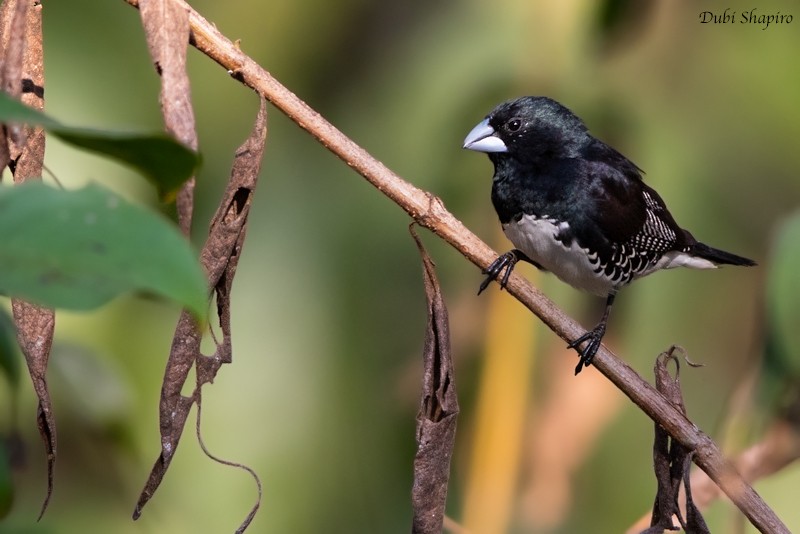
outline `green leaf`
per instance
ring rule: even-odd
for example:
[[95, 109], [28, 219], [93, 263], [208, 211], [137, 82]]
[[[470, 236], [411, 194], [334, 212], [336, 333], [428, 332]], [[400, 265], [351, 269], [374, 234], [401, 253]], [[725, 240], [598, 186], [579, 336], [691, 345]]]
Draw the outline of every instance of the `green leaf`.
[[51, 188], [40, 182], [29, 182], [15, 187], [0, 188], [0, 231], [3, 241], [0, 251], [0, 292], [51, 307], [78, 310], [89, 310], [102, 305], [121, 293], [137, 290], [169, 298], [189, 309], [198, 318], [205, 319], [208, 293], [206, 277], [189, 244], [173, 224], [159, 214], [129, 202], [105, 188], [95, 185], [72, 191]]
[[764, 355], [762, 361], [758, 401], [770, 415], [790, 412], [800, 397], [800, 278], [797, 274], [800, 270], [800, 211], [787, 220], [781, 227], [774, 244], [766, 283], [765, 300], [766, 308], [764, 334]]
[[10, 316], [4, 308], [0, 308], [0, 369], [7, 377], [9, 382], [14, 389], [18, 386], [20, 374], [20, 356], [17, 349], [16, 333], [16, 329]]
[[184, 182], [194, 175], [199, 163], [199, 156], [195, 153], [165, 134], [143, 135], [135, 135], [74, 128], [67, 129], [57, 128], [49, 131], [64, 141], [78, 147], [108, 156], [132, 167], [148, 178], [157, 187], [160, 198], [171, 201]]
[[42, 126], [45, 130], [72, 145], [112, 158], [137, 170], [156, 186], [162, 198], [171, 199], [183, 183], [194, 175], [200, 163], [199, 155], [167, 135], [160, 133], [146, 135], [121, 133], [66, 126], [44, 114], [27, 106], [0, 91], [0, 123], [22, 123]]
[[59, 122], [51, 118], [39, 111], [29, 107], [5, 93], [0, 91], [0, 122], [5, 123], [22, 123], [39, 125], [47, 129], [63, 127]]
[[770, 362], [774, 365], [779, 365], [781, 374], [800, 375], [800, 274], [800, 212], [786, 221], [780, 231], [775, 243], [770, 270], [768, 274], [766, 295], [768, 330], [774, 337], [772, 341], [775, 355], [782, 363]]

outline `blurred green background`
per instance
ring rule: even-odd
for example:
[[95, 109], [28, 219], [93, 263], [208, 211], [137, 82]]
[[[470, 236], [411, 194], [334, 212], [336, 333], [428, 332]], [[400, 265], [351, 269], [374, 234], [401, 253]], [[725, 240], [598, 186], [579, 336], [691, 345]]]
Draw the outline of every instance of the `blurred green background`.
[[[774, 235], [800, 199], [800, 64], [800, 8], [795, 2], [770, 2], [757, 12], [793, 14], [793, 23], [780, 25], [700, 24], [701, 10], [751, 10], [751, 3], [638, 2], [441, 0], [435, 2], [196, 0], [193, 6], [301, 98], [405, 179], [438, 195], [465, 224], [499, 250], [508, 250], [489, 200], [491, 165], [486, 157], [460, 150], [465, 133], [499, 102], [528, 93], [552, 96], [583, 117], [593, 132], [629, 156], [666, 200], [677, 220], [704, 242], [756, 259], [762, 267], [704, 272], [680, 270], [659, 274], [621, 292], [606, 342], [649, 380], [656, 355], [675, 342], [706, 367], [682, 371], [688, 415], [733, 454], [759, 438], [766, 408], [739, 400], [755, 380], [763, 347], [764, 290]], [[264, 481], [264, 501], [250, 531], [284, 533], [388, 533], [409, 531], [411, 472], [425, 313], [420, 264], [404, 213], [272, 107], [267, 151], [233, 294], [234, 360], [204, 392], [204, 441], [215, 454], [253, 467]], [[450, 310], [461, 411], [447, 513], [475, 532], [621, 532], [650, 508], [656, 491], [651, 466], [652, 423], [591, 368], [573, 379], [574, 354], [495, 288], [476, 298], [480, 272], [454, 251], [426, 234]], [[195, 441], [191, 421], [165, 480], [137, 523], [129, 518], [158, 449], [158, 395], [178, 309], [131, 295], [90, 314], [60, 313], [48, 380], [54, 397], [59, 446], [54, 495], [44, 519], [35, 522], [45, 491], [44, 455], [35, 426], [35, 400], [24, 377], [16, 410], [13, 390], [0, 378], [0, 432], [18, 425], [24, 436], [24, 466], [13, 471], [13, 508], [0, 524], [0, 532], [61, 533], [86, 532], [231, 532], [255, 500], [255, 486], [245, 473], [207, 461]], [[47, 113], [69, 124], [137, 131], [161, 129], [157, 77], [150, 63], [137, 12], [122, 1], [44, 2]], [[249, 133], [258, 105], [256, 96], [199, 53], [189, 50], [192, 91], [204, 167], [198, 176], [195, 243], [200, 246], [228, 174], [234, 150]], [[505, 482], [480, 482], [480, 456], [499, 449], [482, 446], [481, 412], [492, 363], [510, 363], [522, 395], [487, 419], [514, 417], [494, 441], [515, 450]], [[155, 193], [145, 181], [114, 164], [49, 140], [46, 165], [66, 185], [97, 181], [158, 209]], [[791, 529], [800, 529], [796, 498], [800, 469], [791, 466], [755, 486]], [[554, 279], [523, 269], [549, 296], [589, 327], [597, 320], [603, 300], [579, 293]], [[500, 350], [486, 337], [494, 313], [495, 323], [532, 332], [529, 340]], [[718, 501], [705, 513], [713, 532], [731, 532], [742, 522], [730, 505]], [[503, 496], [489, 527], [480, 517], [493, 496]]]

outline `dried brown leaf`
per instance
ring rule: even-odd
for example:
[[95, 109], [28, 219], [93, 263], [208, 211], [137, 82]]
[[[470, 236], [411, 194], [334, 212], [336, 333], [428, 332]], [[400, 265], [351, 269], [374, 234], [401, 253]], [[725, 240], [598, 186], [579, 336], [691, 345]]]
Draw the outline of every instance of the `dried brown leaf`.
[[55, 312], [20, 300], [12, 299], [12, 312], [17, 328], [17, 337], [28, 367], [35, 392], [38, 398], [37, 423], [45, 448], [47, 457], [47, 476], [48, 480], [46, 495], [39, 517], [41, 518], [48, 506], [53, 491], [54, 469], [57, 452], [56, 425], [46, 379], [46, 373], [53, 337], [55, 322]]
[[[267, 132], [267, 112], [266, 101], [261, 97], [259, 110], [253, 130], [247, 140], [237, 149], [228, 185], [218, 208], [211, 222], [209, 235], [201, 252], [201, 260], [208, 274], [210, 285], [214, 288], [219, 322], [223, 337], [222, 343], [218, 345], [215, 357], [222, 363], [230, 363], [232, 359], [231, 350], [230, 311], [230, 292], [246, 234], [248, 216], [262, 162]], [[212, 381], [213, 374], [197, 376], [203, 383]]]
[[[643, 534], [659, 534], [665, 530], [677, 530], [672, 521], [673, 516], [677, 517], [683, 529], [690, 534], [705, 534], [709, 531], [702, 516], [692, 500], [689, 473], [692, 461], [692, 453], [669, 435], [663, 427], [656, 423], [653, 451], [654, 461], [654, 469], [658, 485], [650, 526]], [[686, 353], [683, 349], [673, 345], [668, 351], [658, 356], [654, 370], [656, 389], [674, 406], [682, 413], [686, 413], [679, 380], [679, 360], [675, 352]], [[686, 520], [681, 512], [678, 499], [682, 483], [686, 493]], [[676, 367], [675, 378], [671, 376], [667, 368], [669, 361], [675, 362]]]
[[[28, 0], [8, 0], [0, 6], [0, 46], [2, 50], [2, 60], [0, 68], [0, 83], [4, 92], [37, 110], [44, 110], [44, 72], [42, 40], [42, 5]], [[7, 126], [5, 134], [9, 142], [4, 148], [8, 150], [15, 182], [19, 183], [31, 178], [39, 178], [42, 172], [45, 143], [44, 132], [41, 128], [14, 126], [20, 129], [9, 132]], [[4, 159], [1, 163], [9, 164]]]
[[451, 461], [455, 437], [458, 407], [450, 342], [448, 317], [433, 263], [412, 226], [410, 230], [417, 245], [423, 262], [424, 283], [428, 307], [428, 320], [423, 355], [423, 382], [416, 436], [418, 448], [414, 462], [414, 480], [412, 490], [413, 519], [412, 532], [421, 534], [440, 533], [443, 527]]
[[[267, 126], [266, 101], [261, 99], [260, 108], [252, 134], [237, 150], [229, 182], [216, 214], [212, 220], [207, 240], [201, 252], [201, 261], [207, 273], [209, 284], [216, 294], [217, 312], [223, 337], [214, 354], [207, 357], [200, 353], [202, 335], [190, 314], [184, 312], [179, 320], [163, 380], [160, 407], [160, 427], [162, 448], [138, 501], [133, 516], [135, 520], [140, 516], [143, 507], [154, 494], [167, 470], [177, 447], [193, 402], [200, 404], [201, 388], [204, 384], [212, 382], [222, 364], [232, 362], [232, 350], [230, 320], [230, 291], [244, 240], [252, 195], [255, 190], [266, 140]], [[192, 365], [196, 365], [196, 385], [192, 397], [185, 397], [181, 393]], [[259, 499], [240, 529], [243, 530], [252, 519], [260, 502], [260, 490]]]
[[[0, 7], [0, 49], [2, 49], [2, 66], [0, 66], [0, 85], [3, 91], [35, 109], [42, 110], [44, 106], [43, 96], [44, 74], [42, 40], [42, 4], [28, 0], [6, 0]], [[6, 125], [0, 132], [0, 170], [11, 163], [13, 172], [20, 163], [19, 158], [26, 156], [28, 160], [33, 160], [34, 169], [38, 168], [37, 177], [41, 172], [41, 163], [44, 157], [44, 140], [37, 141], [36, 146], [41, 148], [41, 152], [23, 151], [27, 140], [34, 135], [44, 136], [42, 129], [24, 125]], [[22, 171], [22, 175], [35, 176], [28, 171]]]
[[[180, 141], [195, 151], [198, 146], [194, 114], [191, 102], [190, 82], [186, 69], [186, 58], [189, 41], [189, 16], [186, 6], [173, 0], [143, 0], [138, 4], [149, 50], [157, 72], [161, 78], [161, 86], [160, 101], [166, 129]], [[183, 185], [177, 196], [177, 207], [179, 224], [185, 235], [190, 235], [193, 206], [193, 194], [196, 181], [192, 178]]]
[[132, 519], [138, 519], [144, 506], [151, 498], [160, 484], [169, 466], [180, 439], [189, 412], [194, 401], [192, 397], [184, 397], [180, 392], [194, 362], [200, 355], [201, 336], [194, 320], [190, 313], [184, 311], [178, 321], [162, 384], [161, 399], [159, 409], [160, 418], [161, 452], [154, 465], [137, 502]]
[[[2, 50], [2, 65], [0, 69], [0, 86], [4, 92], [23, 101], [27, 105], [40, 110], [44, 107], [43, 93], [42, 6], [29, 0], [6, 0], [0, 8], [0, 46]], [[57, 455], [56, 427], [46, 378], [46, 374], [53, 338], [55, 319], [54, 311], [12, 298], [12, 311], [17, 330], [18, 342], [24, 355], [38, 400], [37, 425], [45, 447], [47, 459], [47, 490], [39, 518], [46, 510], [53, 492], [54, 468]], [[41, 178], [45, 148], [45, 137], [43, 129], [16, 125], [10, 130], [5, 126], [0, 141], [0, 164], [11, 167], [15, 183]]]
[[171, 0], [143, 0], [140, 4], [140, 11], [148, 47], [156, 69], [162, 81], [160, 99], [167, 130], [183, 143], [192, 148], [197, 148], [194, 114], [191, 104], [191, 95], [189, 79], [186, 70], [186, 61], [189, 39], [189, 26], [188, 11], [178, 3]]
[[229, 263], [241, 233], [245, 231], [253, 192], [256, 186], [264, 150], [267, 131], [267, 122], [266, 101], [262, 98], [256, 122], [250, 136], [236, 151], [229, 182], [215, 214], [210, 224], [210, 234], [201, 252], [201, 259], [209, 275], [210, 282], [215, 285], [219, 282], [225, 270], [229, 268]]
[[22, 81], [23, 61], [25, 49], [25, 33], [26, 17], [28, 9], [29, 0], [6, 0], [0, 8], [0, 18], [2, 25], [0, 40], [3, 51], [3, 62], [0, 68], [0, 89], [10, 96], [18, 98], [22, 92]]
[[[44, 60], [42, 22], [42, 6], [40, 2], [33, 1], [26, 14], [25, 33], [25, 44], [21, 77], [21, 102], [40, 111], [44, 110]], [[11, 154], [12, 160], [16, 161], [14, 174], [28, 177], [40, 177], [42, 172], [45, 150], [45, 134], [44, 129], [35, 126], [25, 125], [20, 141], [16, 147], [12, 147]]]

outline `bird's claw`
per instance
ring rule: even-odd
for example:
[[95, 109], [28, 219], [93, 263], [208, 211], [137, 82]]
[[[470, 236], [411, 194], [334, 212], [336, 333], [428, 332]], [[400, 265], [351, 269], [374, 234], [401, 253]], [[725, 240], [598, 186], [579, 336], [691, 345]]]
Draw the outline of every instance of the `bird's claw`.
[[[599, 324], [592, 330], [587, 332], [567, 345], [568, 348], [577, 350], [580, 358], [575, 370], [575, 376], [585, 367], [590, 366], [595, 355], [599, 349], [602, 340], [605, 333], [605, 324]], [[577, 348], [583, 343], [589, 341], [583, 349]]]
[[478, 296], [484, 291], [492, 281], [497, 280], [501, 272], [506, 269], [499, 281], [501, 289], [505, 288], [509, 279], [510, 275], [520, 258], [515, 250], [512, 250], [497, 257], [487, 268], [484, 272], [486, 277], [479, 286]]

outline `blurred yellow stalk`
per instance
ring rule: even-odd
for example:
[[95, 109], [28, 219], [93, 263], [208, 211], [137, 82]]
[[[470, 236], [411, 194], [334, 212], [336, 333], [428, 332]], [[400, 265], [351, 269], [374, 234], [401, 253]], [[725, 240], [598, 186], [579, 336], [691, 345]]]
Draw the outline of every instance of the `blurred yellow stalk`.
[[471, 440], [472, 448], [466, 486], [463, 524], [468, 532], [485, 534], [506, 532], [511, 517], [520, 470], [521, 448], [526, 419], [532, 375], [533, 350], [535, 338], [534, 317], [523, 307], [493, 284], [488, 290], [489, 306], [486, 356], [478, 393]]

